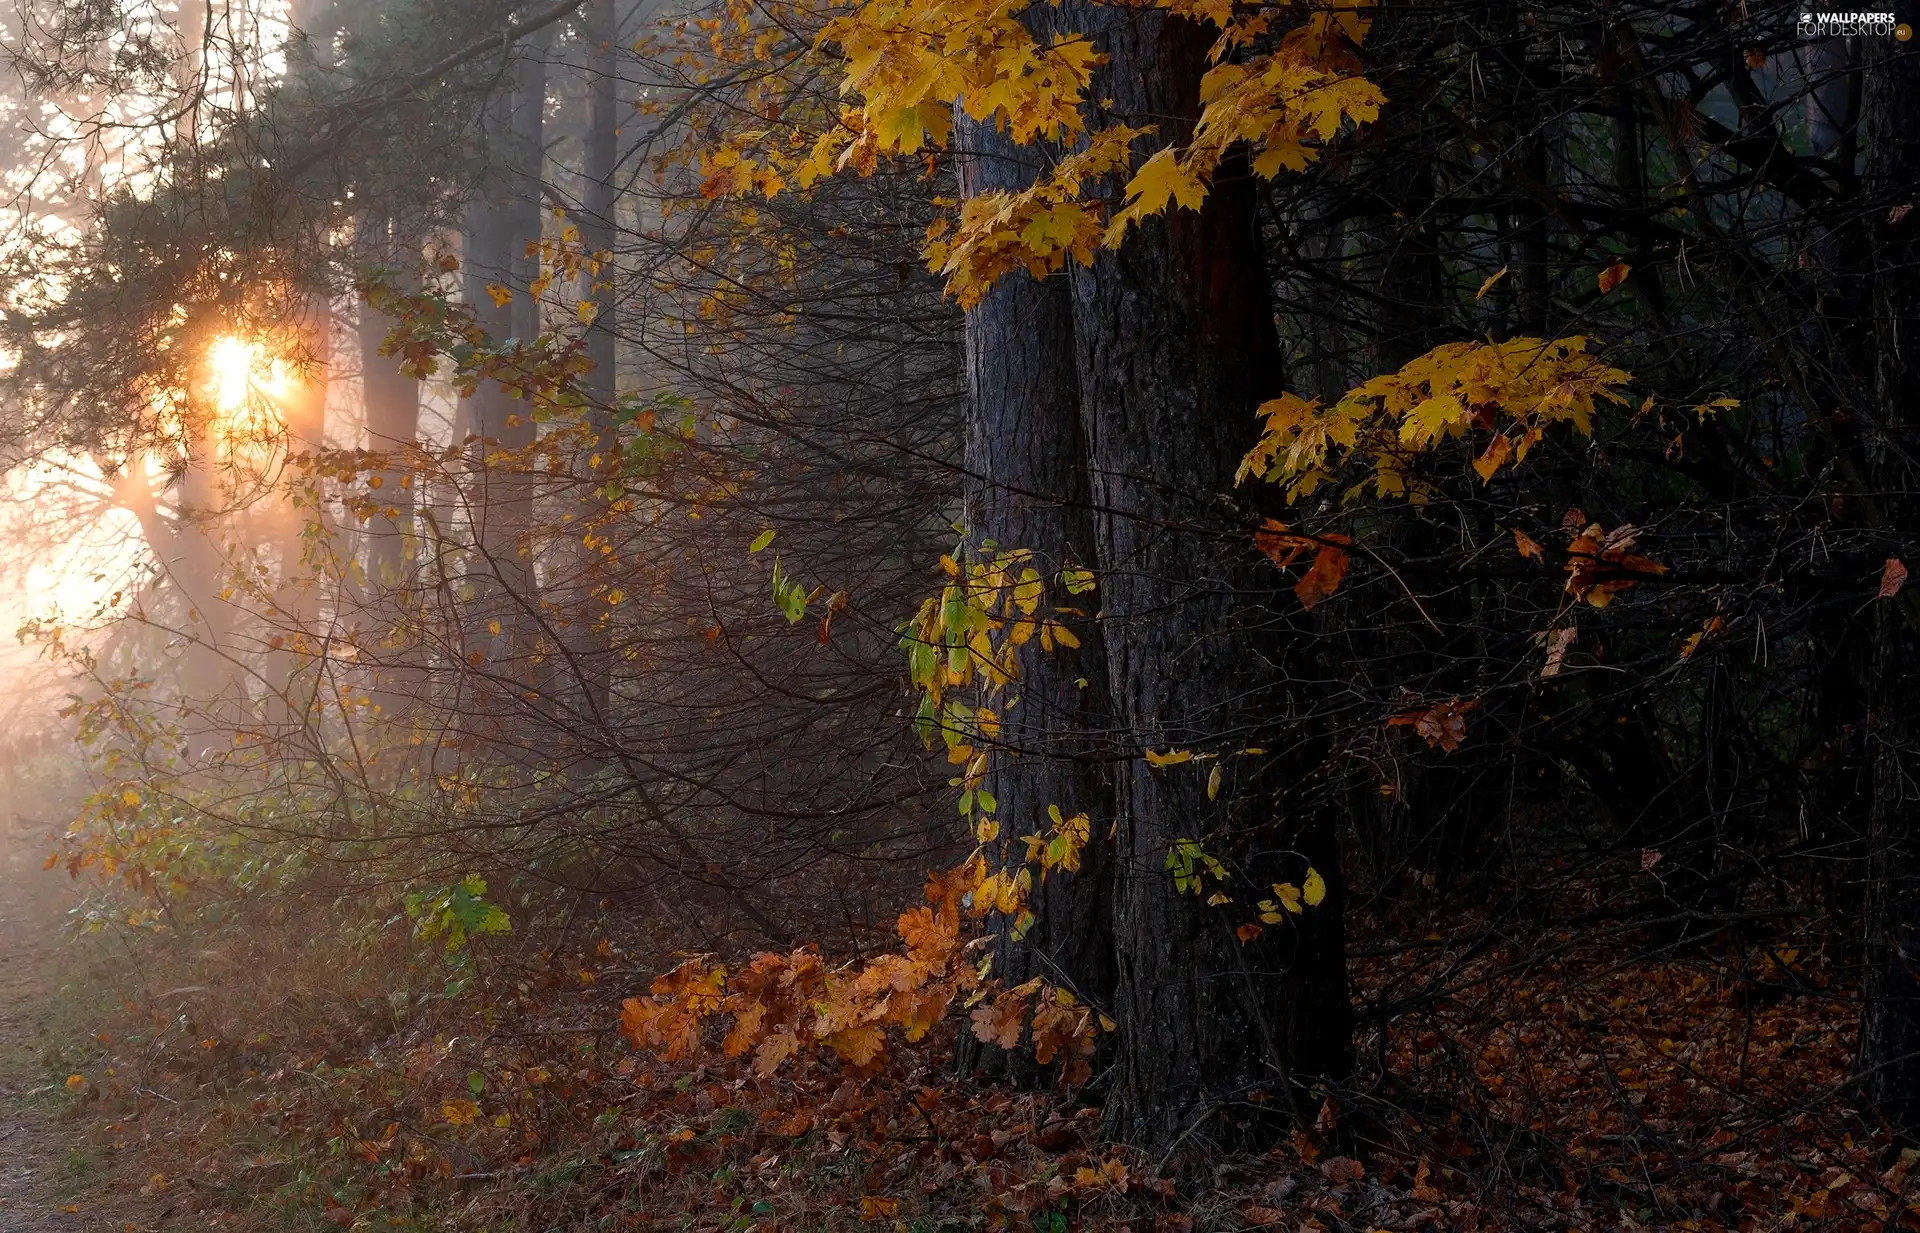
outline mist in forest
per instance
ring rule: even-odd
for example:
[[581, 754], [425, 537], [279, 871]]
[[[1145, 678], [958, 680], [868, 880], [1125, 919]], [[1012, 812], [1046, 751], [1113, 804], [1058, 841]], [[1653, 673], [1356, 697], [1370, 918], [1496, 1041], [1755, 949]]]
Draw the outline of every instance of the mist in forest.
[[[1906, 11], [1817, 15], [1786, 5], [940, 0], [18, 0], [5, 12], [0, 239], [0, 622], [20, 635], [0, 656], [0, 804], [81, 896], [70, 923], [143, 950], [189, 1003], [146, 989], [93, 1037], [215, 1041], [166, 1072], [222, 1092], [328, 1058], [327, 1108], [268, 1093], [288, 1161], [334, 1147], [326, 1179], [275, 1183], [318, 1221], [448, 1218], [512, 1228], [554, 1193], [572, 1228], [670, 1218], [743, 1232], [849, 1221], [1005, 1227], [1755, 1227], [1784, 1213], [1852, 1229], [1907, 1219], [1920, 1112], [1920, 702], [1914, 434], [1920, 422], [1920, 65]], [[184, 1118], [195, 1097], [96, 1078], [134, 1056], [103, 1052], [57, 1080], [79, 1110]], [[341, 1016], [279, 1055], [274, 1017], [299, 1004]], [[227, 970], [270, 971], [250, 1000], [188, 1004]]]

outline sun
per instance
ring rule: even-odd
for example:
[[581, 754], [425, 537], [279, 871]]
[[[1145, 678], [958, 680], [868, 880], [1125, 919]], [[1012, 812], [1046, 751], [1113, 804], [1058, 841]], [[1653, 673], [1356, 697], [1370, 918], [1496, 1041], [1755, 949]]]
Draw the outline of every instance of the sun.
[[233, 443], [259, 447], [276, 442], [283, 432], [286, 401], [293, 393], [290, 369], [285, 361], [269, 353], [260, 343], [230, 333], [213, 338], [204, 355], [201, 382], [202, 397], [211, 405], [221, 433]]
[[216, 407], [225, 414], [232, 415], [246, 408], [250, 401], [259, 377], [264, 375], [260, 346], [231, 335], [222, 335], [213, 342], [207, 356], [209, 387]]

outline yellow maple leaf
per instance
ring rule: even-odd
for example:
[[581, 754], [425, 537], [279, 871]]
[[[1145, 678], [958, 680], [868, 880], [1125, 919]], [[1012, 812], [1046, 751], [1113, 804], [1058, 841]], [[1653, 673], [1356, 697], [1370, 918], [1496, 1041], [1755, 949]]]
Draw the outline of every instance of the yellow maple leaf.
[[487, 293], [497, 307], [504, 307], [510, 304], [513, 298], [513, 292], [505, 286], [495, 283], [489, 283], [486, 287]]
[[1497, 470], [1513, 456], [1513, 445], [1511, 439], [1503, 432], [1495, 435], [1484, 452], [1472, 462], [1473, 467], [1484, 483], [1489, 483]]
[[1198, 210], [1207, 195], [1207, 187], [1195, 170], [1183, 162], [1174, 148], [1165, 147], [1150, 157], [1134, 172], [1125, 189], [1126, 205], [1113, 216], [1104, 234], [1104, 242], [1110, 247], [1117, 247], [1130, 226], [1147, 217], [1164, 213], [1170, 204], [1187, 209]]

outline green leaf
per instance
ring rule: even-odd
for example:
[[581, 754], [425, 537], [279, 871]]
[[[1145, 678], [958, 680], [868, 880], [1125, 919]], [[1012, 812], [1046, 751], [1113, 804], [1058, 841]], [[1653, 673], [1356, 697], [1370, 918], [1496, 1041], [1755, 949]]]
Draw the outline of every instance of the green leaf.
[[772, 527], [762, 531], [749, 545], [749, 553], [757, 554], [768, 547], [775, 540], [776, 532]]

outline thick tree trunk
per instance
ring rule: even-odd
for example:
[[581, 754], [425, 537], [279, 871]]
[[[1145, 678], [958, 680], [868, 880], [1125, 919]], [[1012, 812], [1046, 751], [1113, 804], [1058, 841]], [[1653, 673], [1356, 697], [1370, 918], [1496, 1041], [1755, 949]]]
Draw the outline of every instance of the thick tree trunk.
[[[1860, 1048], [1866, 1095], [1884, 1118], [1906, 1139], [1920, 1138], [1920, 678], [1920, 596], [1911, 586], [1889, 600], [1880, 600], [1870, 735], [1873, 763], [1868, 856], [1865, 998]], [[1875, 341], [1872, 423], [1865, 435], [1889, 555], [1902, 555], [1910, 567], [1920, 567], [1913, 548], [1920, 480], [1913, 463], [1920, 447], [1920, 215], [1908, 213], [1920, 184], [1920, 56], [1905, 43], [1888, 43], [1868, 68], [1864, 115], [1867, 190], [1874, 207], [1862, 221], [1872, 237], [1874, 282], [1872, 337]]]
[[[1072, 294], [1064, 274], [1041, 280], [1017, 273], [1001, 280], [966, 317], [966, 364], [969, 392], [965, 526], [974, 542], [1031, 550], [1056, 597], [1063, 566], [1089, 567], [1098, 559], [1074, 350]], [[1085, 811], [1093, 823], [1078, 873], [1054, 872], [1029, 895], [1035, 921], [1019, 940], [1004, 920], [995, 933], [993, 974], [1010, 985], [1041, 976], [1104, 1010], [1111, 1004], [1115, 975], [1110, 915], [1112, 788], [1104, 760], [1111, 708], [1103, 633], [1091, 619], [1069, 619], [1082, 645], [1045, 652], [1035, 640], [1021, 650], [1021, 677], [1008, 691], [1019, 699], [1002, 717], [1002, 738], [988, 781], [1004, 836], [1047, 832], [1051, 804], [1068, 816]], [[1039, 152], [961, 114], [956, 127], [963, 195], [1023, 188], [1033, 180]], [[1008, 1058], [962, 1034], [961, 1066], [1005, 1069], [1025, 1080], [1039, 1077], [1030, 1054]], [[1100, 596], [1084, 596], [1089, 617]]]
[[[1116, 709], [1138, 747], [1222, 753], [1265, 743], [1277, 719], [1304, 711], [1299, 672], [1287, 670], [1290, 643], [1266, 599], [1280, 581], [1226, 505], [1237, 463], [1255, 437], [1254, 408], [1282, 388], [1283, 375], [1249, 180], [1230, 163], [1217, 178], [1203, 209], [1154, 219], [1073, 277], [1078, 364], [1092, 478], [1109, 667]], [[1268, 756], [1223, 756], [1219, 799], [1209, 799], [1207, 763], [1152, 769], [1136, 756], [1117, 764], [1115, 918], [1121, 1055], [1107, 1119], [1114, 1134], [1136, 1143], [1247, 1142], [1267, 1134], [1309, 1076], [1340, 1076], [1350, 1065], [1350, 1028], [1332, 808], [1293, 808], [1277, 798], [1297, 783], [1300, 764]], [[1160, 140], [1178, 139], [1196, 114], [1210, 32], [1157, 11], [1069, 5], [1108, 59], [1093, 88], [1119, 120], [1160, 124]], [[1242, 946], [1233, 933], [1269, 882], [1300, 879], [1310, 861], [1332, 888], [1324, 905]], [[1229, 908], [1177, 889], [1166, 863], [1176, 840], [1196, 840], [1231, 871]]]

